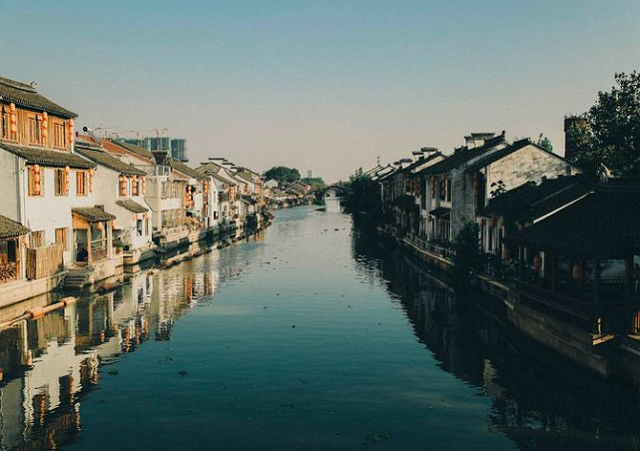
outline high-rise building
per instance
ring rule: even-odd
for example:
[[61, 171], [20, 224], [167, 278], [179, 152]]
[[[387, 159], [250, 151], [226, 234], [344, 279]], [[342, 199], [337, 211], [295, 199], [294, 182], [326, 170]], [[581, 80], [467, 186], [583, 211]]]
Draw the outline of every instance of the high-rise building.
[[124, 138], [125, 142], [139, 146], [150, 152], [165, 152], [170, 154], [173, 159], [183, 162], [187, 162], [188, 160], [186, 139], [179, 138], [177, 139], [172, 139], [169, 137], [145, 137], [141, 138]]
[[308, 170], [307, 173], [307, 178], [311, 179], [312, 177], [313, 179], [313, 172], [312, 170]]

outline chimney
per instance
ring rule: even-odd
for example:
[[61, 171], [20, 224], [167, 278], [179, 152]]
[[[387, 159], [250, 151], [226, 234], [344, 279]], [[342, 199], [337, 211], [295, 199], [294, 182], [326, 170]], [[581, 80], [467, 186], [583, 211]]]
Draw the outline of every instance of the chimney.
[[484, 132], [477, 133], [472, 133], [469, 135], [465, 136], [465, 146], [469, 149], [471, 149], [482, 146], [488, 140], [494, 137], [496, 133]]
[[570, 132], [574, 130], [582, 130], [586, 129], [588, 125], [585, 116], [568, 116], [564, 118], [565, 147], [565, 151], [564, 158], [568, 160], [573, 160], [578, 153], [578, 149], [574, 137]]

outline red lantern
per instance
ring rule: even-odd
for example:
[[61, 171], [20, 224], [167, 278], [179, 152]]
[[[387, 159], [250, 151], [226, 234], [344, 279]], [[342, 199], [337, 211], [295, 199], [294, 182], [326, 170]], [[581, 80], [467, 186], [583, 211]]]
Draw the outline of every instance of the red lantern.
[[142, 193], [140, 194], [145, 195], [146, 193], [146, 179], [145, 177], [141, 177], [141, 189]]
[[132, 196], [137, 196], [137, 176], [135, 175], [133, 176], [132, 177]]

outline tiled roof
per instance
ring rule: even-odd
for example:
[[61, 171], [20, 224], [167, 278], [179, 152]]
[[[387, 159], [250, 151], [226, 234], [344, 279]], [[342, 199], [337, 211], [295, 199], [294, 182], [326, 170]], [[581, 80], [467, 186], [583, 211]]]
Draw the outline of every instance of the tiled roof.
[[231, 179], [230, 179], [219, 173], [214, 173], [212, 172], [207, 174], [218, 180], [231, 186], [236, 186], [237, 182]]
[[178, 171], [192, 178], [201, 179], [205, 178], [206, 176], [185, 164], [179, 161], [175, 160], [171, 160], [170, 164], [173, 169]]
[[503, 216], [525, 221], [534, 220], [571, 202], [593, 189], [595, 181], [579, 176], [563, 177], [545, 180], [540, 184], [526, 183], [490, 199], [482, 214], [486, 216]]
[[141, 147], [133, 144], [128, 143], [124, 141], [111, 139], [107, 141], [122, 147], [128, 150], [133, 153], [148, 159], [155, 159], [152, 153]]
[[443, 160], [421, 171], [422, 174], [442, 174], [447, 173], [471, 160], [484, 154], [505, 141], [504, 135], [500, 135], [488, 140], [481, 146], [474, 148], [463, 148], [457, 151]]
[[640, 191], [632, 192], [622, 192], [602, 190], [597, 190], [592, 193], [543, 220], [514, 234], [509, 241], [517, 244], [530, 246], [559, 255], [587, 258], [621, 258], [638, 253], [640, 249], [640, 211], [637, 207], [640, 203]]
[[147, 174], [145, 172], [131, 165], [127, 164], [116, 158], [110, 155], [102, 149], [96, 147], [92, 147], [76, 144], [75, 151], [79, 154], [89, 159], [98, 164], [125, 175], [130, 176], [136, 175], [137, 176], [143, 176]]
[[101, 208], [95, 207], [83, 207], [81, 208], [73, 208], [72, 213], [82, 217], [91, 223], [109, 221], [116, 219], [117, 217], [105, 211]]
[[131, 199], [124, 199], [116, 201], [116, 204], [134, 213], [145, 213], [149, 211], [148, 208], [138, 203]]
[[439, 218], [449, 214], [451, 210], [449, 209], [451, 208], [441, 207], [437, 207], [429, 212], [429, 214], [437, 218]]
[[30, 230], [19, 223], [10, 219], [0, 215], [0, 239], [11, 238], [28, 234]]
[[78, 155], [64, 151], [59, 151], [40, 148], [20, 146], [6, 143], [0, 143], [1, 148], [26, 160], [28, 163], [54, 167], [63, 167], [68, 166], [72, 168], [83, 169], [88, 169], [96, 166]]
[[39, 94], [34, 86], [5, 78], [0, 76], [0, 97], [5, 101], [29, 108], [50, 113], [65, 118], [77, 118], [76, 114], [58, 105]]
[[560, 156], [541, 147], [531, 142], [529, 138], [525, 138], [515, 142], [507, 147], [498, 150], [480, 158], [479, 160], [472, 163], [467, 169], [469, 171], [476, 171], [493, 163], [509, 155], [530, 145], [534, 146], [541, 151], [549, 154], [560, 160], [566, 161], [567, 164], [571, 164]]

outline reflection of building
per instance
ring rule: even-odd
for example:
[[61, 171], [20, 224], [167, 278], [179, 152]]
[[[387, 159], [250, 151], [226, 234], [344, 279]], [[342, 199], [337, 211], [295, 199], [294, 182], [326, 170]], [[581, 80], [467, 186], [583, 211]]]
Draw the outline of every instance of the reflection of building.
[[490, 399], [487, 409], [487, 432], [502, 434], [514, 442], [518, 449], [615, 449], [635, 451], [640, 438], [635, 427], [640, 418], [635, 391], [608, 384], [559, 359], [555, 353], [547, 352], [508, 327], [495, 312], [482, 309], [484, 299], [467, 293], [465, 298], [456, 298], [453, 291], [422, 268], [419, 262], [400, 253], [371, 247], [372, 237], [361, 231], [353, 234], [356, 266], [359, 272], [376, 279], [398, 300], [405, 312], [417, 338], [434, 357], [438, 366], [460, 380], [460, 384], [477, 389], [477, 395]]

